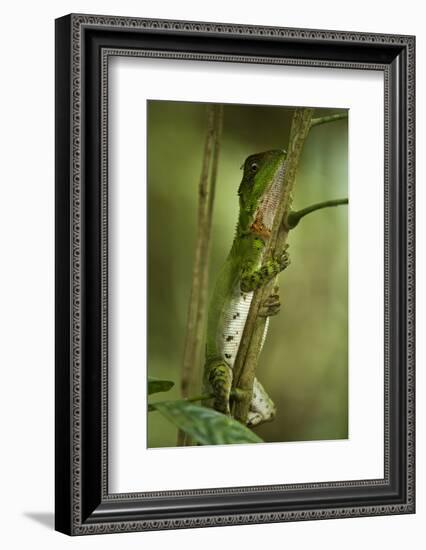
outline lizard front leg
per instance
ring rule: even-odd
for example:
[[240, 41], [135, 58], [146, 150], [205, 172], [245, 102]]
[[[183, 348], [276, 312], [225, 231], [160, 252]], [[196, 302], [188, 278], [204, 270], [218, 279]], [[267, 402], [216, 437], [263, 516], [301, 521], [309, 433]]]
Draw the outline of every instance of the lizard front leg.
[[278, 258], [273, 258], [264, 263], [259, 269], [251, 270], [250, 266], [244, 270], [241, 280], [241, 290], [244, 292], [251, 292], [261, 287], [278, 275], [282, 271], [287, 268], [290, 263], [288, 252], [286, 247], [282, 255]]
[[206, 362], [205, 369], [205, 385], [209, 393], [213, 395], [213, 401], [212, 405], [214, 409], [227, 415], [230, 415], [230, 399], [232, 384], [232, 369], [221, 358]]

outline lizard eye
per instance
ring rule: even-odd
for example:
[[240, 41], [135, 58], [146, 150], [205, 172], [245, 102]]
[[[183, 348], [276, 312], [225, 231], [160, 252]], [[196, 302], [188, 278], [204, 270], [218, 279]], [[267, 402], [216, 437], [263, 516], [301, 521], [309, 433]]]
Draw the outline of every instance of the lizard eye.
[[259, 167], [257, 163], [255, 162], [253, 162], [250, 166], [250, 170], [252, 173], [256, 173]]

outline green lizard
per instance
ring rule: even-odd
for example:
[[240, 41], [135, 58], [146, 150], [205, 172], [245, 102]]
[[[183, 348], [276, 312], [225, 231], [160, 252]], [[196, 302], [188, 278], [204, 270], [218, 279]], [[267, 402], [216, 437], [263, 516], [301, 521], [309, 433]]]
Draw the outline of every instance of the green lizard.
[[[286, 250], [280, 258], [273, 258], [267, 262], [263, 261], [265, 246], [270, 237], [275, 211], [281, 194], [284, 177], [286, 154], [283, 150], [273, 150], [249, 156], [242, 167], [244, 170], [242, 180], [238, 190], [240, 208], [235, 237], [229, 254], [216, 282], [215, 288], [209, 306], [206, 345], [206, 358], [204, 370], [204, 389], [213, 396], [209, 406], [225, 414], [230, 415], [230, 401], [232, 382], [232, 369], [235, 361], [254, 291], [272, 280], [290, 264]], [[273, 418], [275, 414], [275, 406], [258, 380], [255, 378], [247, 425], [253, 426]], [[262, 314], [267, 317], [276, 314], [280, 306], [276, 286], [274, 292], [262, 306]], [[263, 340], [265, 340], [269, 319], [267, 319]]]

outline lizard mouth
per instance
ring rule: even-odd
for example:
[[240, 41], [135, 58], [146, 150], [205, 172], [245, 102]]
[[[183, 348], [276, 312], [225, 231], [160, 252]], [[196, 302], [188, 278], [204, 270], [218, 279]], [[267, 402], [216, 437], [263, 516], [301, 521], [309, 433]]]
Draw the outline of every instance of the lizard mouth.
[[278, 170], [269, 188], [263, 197], [255, 214], [254, 221], [250, 229], [257, 234], [266, 237], [270, 236], [273, 224], [275, 213], [280, 201], [285, 171], [285, 164], [283, 163]]

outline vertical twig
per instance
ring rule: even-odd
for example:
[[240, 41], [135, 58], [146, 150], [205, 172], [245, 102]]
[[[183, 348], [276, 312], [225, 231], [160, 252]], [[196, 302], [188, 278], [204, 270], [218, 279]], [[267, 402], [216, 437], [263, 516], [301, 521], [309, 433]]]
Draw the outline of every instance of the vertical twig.
[[[207, 124], [207, 130], [199, 188], [198, 221], [195, 254], [192, 276], [192, 282], [188, 312], [186, 334], [182, 367], [181, 392], [183, 398], [187, 398], [195, 381], [197, 370], [201, 367], [202, 355], [202, 344], [205, 327], [207, 304], [208, 271], [212, 220], [221, 136], [223, 121], [223, 105], [208, 105]], [[183, 432], [179, 430], [177, 446], [186, 445], [190, 443]]]
[[[265, 319], [258, 316], [259, 307], [271, 291], [272, 282], [266, 286], [255, 291], [251, 304], [237, 356], [234, 366], [233, 387], [244, 391], [240, 392], [241, 397], [233, 404], [233, 415], [236, 419], [245, 424], [247, 419], [260, 346], [262, 341], [265, 323]], [[265, 261], [274, 256], [280, 256], [283, 252], [289, 230], [286, 221], [291, 203], [296, 174], [303, 146], [310, 129], [313, 111], [310, 107], [295, 110], [290, 131], [287, 161], [283, 187], [280, 203], [275, 215], [270, 239], [266, 248], [264, 257]]]

